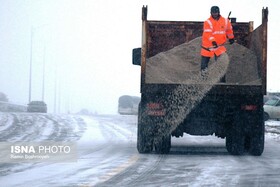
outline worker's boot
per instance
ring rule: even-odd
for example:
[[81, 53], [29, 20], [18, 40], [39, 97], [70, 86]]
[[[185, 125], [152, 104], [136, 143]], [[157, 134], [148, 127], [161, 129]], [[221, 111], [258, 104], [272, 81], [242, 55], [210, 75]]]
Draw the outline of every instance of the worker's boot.
[[208, 77], [208, 69], [206, 68], [202, 70], [201, 71], [201, 75], [203, 80], [206, 80]]

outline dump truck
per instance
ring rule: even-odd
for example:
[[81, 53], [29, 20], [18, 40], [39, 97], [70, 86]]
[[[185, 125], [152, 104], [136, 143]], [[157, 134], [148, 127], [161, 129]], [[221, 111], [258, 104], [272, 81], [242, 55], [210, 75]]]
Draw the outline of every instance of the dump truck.
[[[224, 67], [223, 72], [217, 72], [213, 71], [209, 82], [200, 77], [200, 60], [201, 38], [203, 31], [203, 21], [179, 21], [147, 20], [148, 6], [142, 6], [142, 47], [132, 49], [132, 64], [141, 66], [141, 82], [140, 86], [141, 98], [138, 109], [137, 149], [139, 153], [147, 153], [166, 154], [170, 152], [171, 146], [171, 137], [181, 137], [185, 134], [201, 136], [214, 135], [225, 140], [225, 145], [228, 152], [233, 155], [241, 155], [247, 153], [252, 155], [259, 156], [263, 153], [265, 136], [263, 113], [263, 97], [266, 93], [267, 69], [267, 34], [268, 8], [262, 8], [262, 23], [254, 30], [254, 22], [237, 22], [235, 18], [228, 18], [231, 22], [235, 37], [235, 44], [227, 46], [228, 62]], [[214, 69], [223, 63], [213, 61], [211, 65]], [[226, 77], [224, 82], [219, 81], [221, 77]]]

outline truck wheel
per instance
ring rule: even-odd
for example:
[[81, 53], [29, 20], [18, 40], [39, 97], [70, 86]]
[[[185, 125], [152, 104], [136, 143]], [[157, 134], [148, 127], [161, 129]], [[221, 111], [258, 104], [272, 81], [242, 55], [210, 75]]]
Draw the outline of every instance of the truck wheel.
[[[149, 132], [148, 128], [143, 127], [146, 126], [148, 126], [140, 123], [138, 123], [138, 128], [137, 132], [138, 130], [137, 143], [137, 148], [139, 153], [150, 153], [153, 149], [153, 139], [151, 135], [149, 135]], [[147, 131], [148, 133], [146, 133]]]
[[141, 103], [139, 104], [138, 113], [138, 120], [137, 137], [137, 149], [139, 153], [151, 153], [149, 152], [153, 151], [153, 136], [151, 132], [154, 132], [151, 130], [153, 130], [151, 126], [153, 125], [151, 123], [150, 125], [147, 121], [146, 123], [147, 117], [143, 117], [144, 115], [141, 108]]
[[171, 135], [167, 135], [162, 137], [156, 138], [156, 139], [154, 143], [155, 147], [155, 152], [158, 154], [168, 154], [170, 152], [171, 144]]
[[232, 139], [229, 134], [228, 136], [227, 134], [226, 141], [226, 147], [228, 152], [231, 153], [232, 153]]
[[259, 156], [263, 153], [264, 147], [265, 131], [264, 123], [263, 122], [259, 122], [261, 123], [259, 127], [256, 129], [259, 129], [257, 133], [257, 131], [253, 131], [255, 132], [251, 134], [251, 138], [249, 152], [250, 154], [255, 156]]
[[226, 140], [226, 147], [229, 153], [233, 155], [240, 155], [244, 154], [245, 150], [245, 136], [242, 129], [242, 124], [240, 124], [240, 117], [235, 117], [234, 121], [231, 128], [228, 130]]
[[245, 150], [245, 137], [241, 135], [238, 135], [233, 133], [233, 134], [227, 136], [226, 139], [226, 147], [228, 152], [233, 155], [240, 155], [244, 154]]

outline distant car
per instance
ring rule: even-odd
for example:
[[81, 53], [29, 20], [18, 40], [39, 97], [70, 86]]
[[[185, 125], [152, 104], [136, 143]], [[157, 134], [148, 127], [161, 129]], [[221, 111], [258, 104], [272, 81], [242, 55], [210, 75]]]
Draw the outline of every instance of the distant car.
[[266, 102], [274, 96], [269, 96], [265, 95], [263, 98], [263, 102], [265, 105], [265, 101]]
[[264, 107], [264, 120], [267, 121], [269, 119], [274, 119], [279, 120], [280, 118], [280, 97], [274, 96], [276, 97], [271, 98], [265, 102]]
[[47, 113], [47, 106], [45, 102], [43, 101], [32, 101], [28, 104], [27, 108], [27, 112], [36, 112], [43, 113]]
[[124, 96], [120, 96], [118, 102], [118, 113], [122, 115], [137, 115], [138, 113], [138, 106], [141, 99], [141, 98], [137, 96], [123, 95]]

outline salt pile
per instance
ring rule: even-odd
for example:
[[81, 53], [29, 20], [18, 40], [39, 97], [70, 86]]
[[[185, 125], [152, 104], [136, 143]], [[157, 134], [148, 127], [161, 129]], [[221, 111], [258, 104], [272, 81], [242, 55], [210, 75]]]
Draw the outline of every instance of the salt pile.
[[[145, 79], [146, 83], [160, 83], [167, 84], [171, 83], [180, 84], [186, 84], [195, 83], [192, 81], [194, 76], [200, 74], [200, 66], [201, 58], [200, 54], [201, 46], [201, 36], [187, 43], [184, 43], [169, 50], [158, 54], [148, 59], [147, 58], [146, 70], [146, 74]], [[258, 72], [257, 59], [256, 55], [249, 49], [241, 45], [235, 43], [231, 45], [225, 45], [227, 49], [227, 54], [229, 55], [230, 63], [228, 69], [225, 73], [226, 73], [226, 84], [244, 84], [248, 85], [261, 84], [260, 77]], [[209, 65], [214, 64], [212, 63], [218, 64], [211, 58]]]
[[226, 45], [228, 55], [229, 55], [230, 62], [226, 75], [226, 82], [229, 84], [233, 84], [252, 85], [261, 85], [261, 76], [259, 73], [258, 68], [257, 57], [254, 52], [243, 46], [238, 44], [235, 44], [231, 45]]

